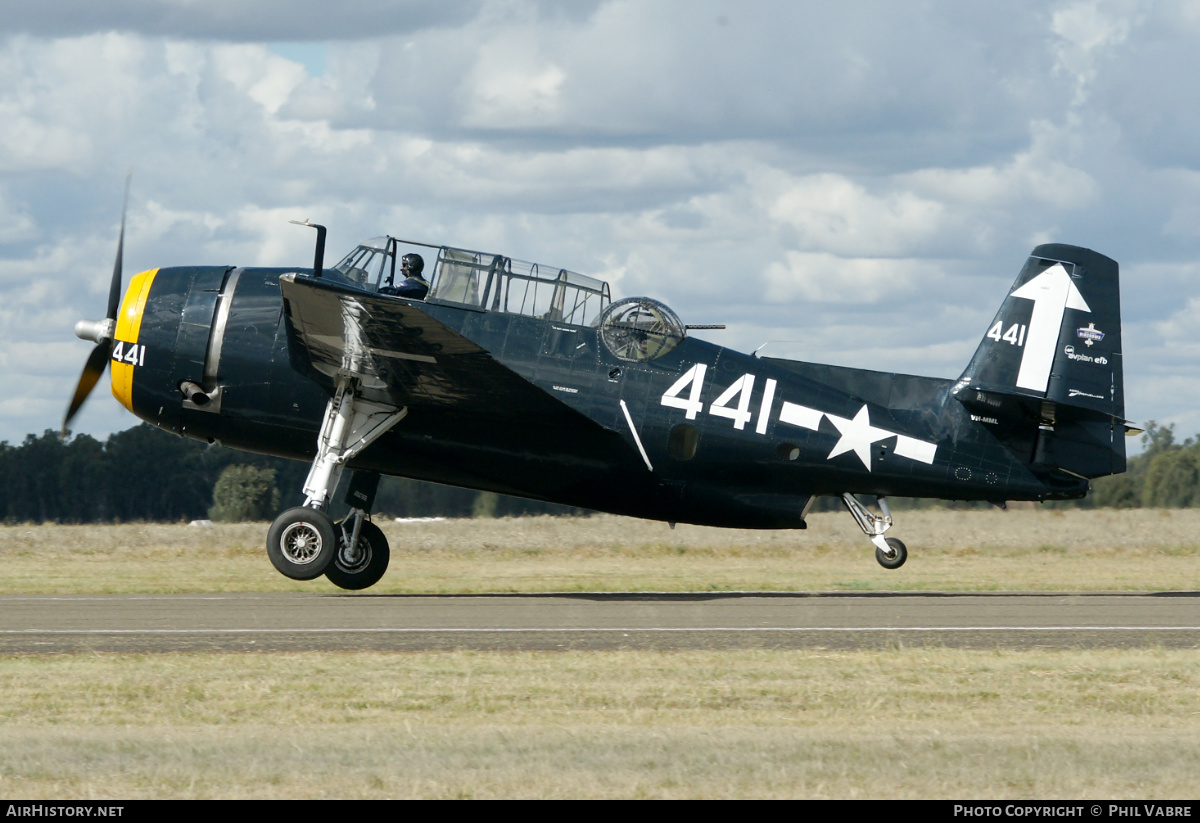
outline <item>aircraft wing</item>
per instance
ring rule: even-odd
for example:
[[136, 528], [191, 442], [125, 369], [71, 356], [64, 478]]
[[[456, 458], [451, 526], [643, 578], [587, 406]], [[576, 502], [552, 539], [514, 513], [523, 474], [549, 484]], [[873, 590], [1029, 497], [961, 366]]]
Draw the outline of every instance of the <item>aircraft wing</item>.
[[372, 294], [308, 275], [289, 274], [279, 278], [292, 366], [315, 380], [332, 394], [339, 375], [351, 375], [359, 379], [363, 399], [402, 407], [435, 409], [447, 413], [476, 415], [495, 424], [505, 421], [541, 427], [559, 425], [596, 427], [600, 426], [501, 363], [487, 351], [413, 305], [393, 297]]

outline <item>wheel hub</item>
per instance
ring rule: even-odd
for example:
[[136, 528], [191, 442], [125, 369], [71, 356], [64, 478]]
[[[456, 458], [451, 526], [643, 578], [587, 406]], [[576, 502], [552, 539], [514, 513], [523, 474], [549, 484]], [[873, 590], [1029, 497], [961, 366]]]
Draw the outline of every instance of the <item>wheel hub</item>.
[[318, 530], [309, 523], [300, 522], [292, 524], [285, 529], [280, 541], [282, 552], [289, 561], [298, 565], [303, 565], [313, 562], [320, 554], [322, 547], [322, 539]]
[[360, 571], [368, 566], [372, 558], [369, 542], [364, 539], [360, 538], [358, 546], [358, 551], [351, 553], [349, 546], [344, 544], [340, 546], [335, 561], [340, 568], [346, 572], [355, 573]]

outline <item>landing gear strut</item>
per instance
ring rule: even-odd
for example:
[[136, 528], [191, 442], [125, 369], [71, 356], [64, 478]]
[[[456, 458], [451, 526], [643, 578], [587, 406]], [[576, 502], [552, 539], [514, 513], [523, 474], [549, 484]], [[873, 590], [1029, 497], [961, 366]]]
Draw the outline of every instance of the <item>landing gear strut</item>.
[[841, 498], [860, 527], [876, 546], [876, 559], [883, 568], [896, 569], [902, 566], [907, 558], [907, 549], [903, 542], [895, 538], [885, 538], [884, 534], [893, 524], [890, 508], [882, 495], [876, 498], [880, 511], [878, 516], [865, 506], [851, 493], [844, 493]]
[[357, 380], [352, 377], [342, 377], [332, 398], [327, 405], [317, 445], [317, 452], [304, 486], [305, 502], [303, 506], [287, 510], [274, 521], [268, 533], [267, 548], [272, 564], [287, 577], [298, 580], [311, 580], [323, 574], [338, 587], [355, 590], [366, 588], [377, 582], [386, 570], [390, 554], [387, 541], [381, 530], [368, 520], [379, 478], [375, 473], [357, 473], [352, 477], [346, 500], [352, 510], [345, 520], [335, 524], [326, 511], [343, 473], [346, 463], [406, 416], [408, 410], [366, 400], [361, 397]]

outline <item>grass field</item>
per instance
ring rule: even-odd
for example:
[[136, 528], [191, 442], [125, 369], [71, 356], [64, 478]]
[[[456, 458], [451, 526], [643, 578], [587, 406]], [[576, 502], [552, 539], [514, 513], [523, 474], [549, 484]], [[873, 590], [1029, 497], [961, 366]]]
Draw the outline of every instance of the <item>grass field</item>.
[[[817, 514], [806, 531], [750, 531], [678, 526], [607, 516], [584, 518], [520, 518], [381, 524], [393, 549], [390, 571], [372, 592], [603, 591], [879, 590], [1030, 591], [1163, 590], [1200, 589], [1200, 510], [1063, 511], [924, 511], [904, 512], [890, 533], [909, 544], [909, 562], [899, 571], [884, 570], [874, 562], [873, 547], [846, 513]], [[265, 555], [266, 523], [191, 527], [180, 524], [133, 524], [121, 526], [0, 526], [0, 592], [38, 593], [335, 590], [324, 580], [296, 584], [273, 571]]]
[[[1185, 798], [1200, 795], [1200, 658], [1194, 649], [999, 651], [897, 647], [882, 651], [685, 651], [78, 655], [0, 656], [0, 797], [13, 798], [256, 797], [699, 797]], [[391, 571], [374, 591], [653, 590], [1196, 590], [1200, 584], [1195, 512], [922, 511], [903, 514], [894, 532], [910, 545], [910, 563], [893, 573], [876, 566], [870, 545], [845, 514], [815, 516], [808, 532], [736, 532], [647, 523], [612, 517], [384, 524], [394, 552]], [[326, 582], [291, 583], [274, 572], [263, 555], [264, 523], [239, 526], [3, 527], [0, 590], [7, 592], [114, 592], [333, 590]]]
[[1200, 661], [1194, 651], [1006, 652], [897, 648], [869, 653], [807, 651], [482, 653], [81, 656], [0, 659], [0, 793], [6, 797], [105, 798], [160, 797], [701, 797], [1187, 798], [1200, 786]]

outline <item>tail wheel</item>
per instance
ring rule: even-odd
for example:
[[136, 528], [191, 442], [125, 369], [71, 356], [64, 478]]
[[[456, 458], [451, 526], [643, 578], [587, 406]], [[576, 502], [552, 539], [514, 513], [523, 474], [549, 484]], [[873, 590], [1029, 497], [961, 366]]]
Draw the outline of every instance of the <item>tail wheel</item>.
[[292, 579], [299, 580], [312, 580], [325, 572], [336, 552], [337, 544], [334, 525], [330, 517], [322, 511], [304, 507], [296, 507], [283, 512], [272, 524], [268, 532], [267, 551], [272, 564], [279, 572]]
[[360, 590], [368, 588], [378, 582], [387, 570], [390, 557], [390, 549], [386, 538], [380, 529], [372, 523], [364, 521], [360, 528], [357, 553], [351, 558], [348, 552], [348, 540], [344, 538], [338, 539], [338, 548], [332, 560], [325, 569], [324, 574], [334, 585], [347, 590]]
[[907, 558], [907, 550], [905, 544], [898, 539], [889, 537], [884, 540], [891, 551], [886, 553], [880, 548], [876, 548], [876, 559], [879, 564], [885, 568], [890, 569], [898, 569], [904, 564]]

